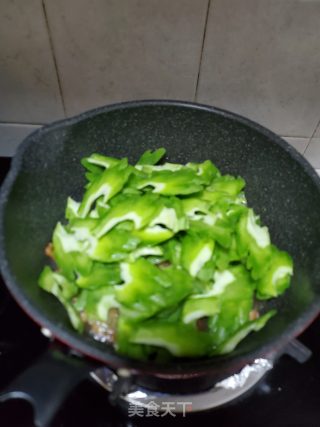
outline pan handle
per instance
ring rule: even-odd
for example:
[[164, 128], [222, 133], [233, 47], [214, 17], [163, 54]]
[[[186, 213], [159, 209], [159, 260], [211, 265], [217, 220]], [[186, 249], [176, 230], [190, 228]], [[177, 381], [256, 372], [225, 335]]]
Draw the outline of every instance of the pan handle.
[[77, 384], [84, 380], [93, 367], [84, 359], [65, 354], [55, 348], [49, 348], [49, 350], [44, 354], [32, 365], [23, 372], [4, 390], [0, 393], [0, 402], [4, 402], [10, 399], [23, 399], [31, 403], [34, 409], [34, 422], [37, 427], [47, 427], [57, 411], [67, 396]]

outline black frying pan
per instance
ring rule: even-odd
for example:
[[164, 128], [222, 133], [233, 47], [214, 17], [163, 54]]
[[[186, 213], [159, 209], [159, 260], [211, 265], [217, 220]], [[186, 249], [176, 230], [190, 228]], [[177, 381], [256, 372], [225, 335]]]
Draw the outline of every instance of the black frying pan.
[[[55, 338], [82, 354], [113, 368], [126, 367], [131, 371], [149, 378], [183, 379], [205, 376], [213, 381], [229, 373], [233, 373], [256, 358], [275, 352], [304, 330], [320, 311], [320, 181], [315, 172], [302, 156], [284, 141], [268, 130], [240, 116], [210, 107], [177, 101], [140, 101], [103, 107], [40, 129], [28, 137], [20, 147], [13, 161], [11, 169], [2, 187], [0, 198], [0, 249], [2, 274], [11, 293], [26, 313], [40, 325], [50, 330]], [[230, 355], [199, 360], [181, 360], [165, 365], [135, 361], [117, 355], [111, 347], [97, 342], [87, 336], [81, 336], [72, 329], [63, 308], [55, 298], [41, 290], [36, 283], [45, 261], [44, 247], [50, 240], [55, 223], [63, 217], [66, 200], [69, 195], [77, 199], [81, 196], [85, 181], [80, 159], [95, 152], [117, 157], [127, 156], [134, 163], [145, 149], [167, 148], [167, 160], [174, 162], [203, 161], [210, 158], [223, 172], [244, 177], [247, 183], [246, 190], [248, 201], [269, 228], [274, 243], [291, 254], [294, 260], [294, 274], [291, 287], [281, 298], [265, 303], [266, 309], [272, 306], [278, 308], [278, 313], [260, 332], [249, 335]]]

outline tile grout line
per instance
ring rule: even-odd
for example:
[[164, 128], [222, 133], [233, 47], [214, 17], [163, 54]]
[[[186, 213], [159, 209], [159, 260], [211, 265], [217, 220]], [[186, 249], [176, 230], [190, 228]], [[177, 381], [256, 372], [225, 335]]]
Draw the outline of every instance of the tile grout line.
[[0, 121], [0, 126], [4, 125], [13, 126], [43, 126], [47, 123], [42, 123], [20, 122], [2, 121]]
[[203, 35], [202, 40], [200, 55], [199, 61], [199, 65], [196, 83], [194, 98], [195, 103], [197, 99], [197, 97], [199, 84], [201, 68], [202, 64], [203, 57], [203, 53], [205, 44], [207, 30], [207, 26], [210, 8], [211, 2], [211, 0], [208, 0], [206, 13], [205, 20]]
[[308, 136], [299, 136], [293, 135], [295, 136], [291, 135], [284, 135], [276, 134], [278, 135], [282, 138], [300, 139], [307, 139], [309, 142], [310, 137]]
[[56, 73], [59, 90], [62, 105], [64, 114], [65, 118], [66, 116], [66, 108], [63, 93], [62, 84], [59, 73], [57, 61], [54, 48], [53, 41], [51, 34], [49, 22], [46, 8], [44, 0], [41, 1], [41, 2], [47, 30], [48, 34], [50, 47], [53, 59], [54, 66]]
[[316, 133], [320, 125], [320, 118], [316, 125], [314, 130], [311, 136], [303, 153], [303, 155], [305, 154], [308, 147], [311, 141], [314, 137], [314, 136]]

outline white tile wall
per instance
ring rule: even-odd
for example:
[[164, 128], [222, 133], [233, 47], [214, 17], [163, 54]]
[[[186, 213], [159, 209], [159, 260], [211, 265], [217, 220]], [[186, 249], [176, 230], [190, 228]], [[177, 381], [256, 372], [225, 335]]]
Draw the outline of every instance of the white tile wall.
[[294, 148], [302, 154], [303, 154], [309, 142], [309, 138], [305, 138], [289, 137], [283, 137], [286, 141], [290, 143]]
[[99, 105], [126, 100], [146, 98], [172, 98], [194, 100], [208, 0], [161, 0], [90, 0], [90, 4], [85, 0], [46, 0], [45, 2], [54, 44], [67, 112], [70, 115]]
[[311, 137], [319, 119], [320, 111], [320, 29], [319, 21], [320, 13], [320, 1], [290, 0], [213, 0], [211, 4], [205, 42], [198, 95], [197, 100], [235, 111], [256, 120], [282, 135], [302, 137]]
[[14, 1], [10, 0], [2, 0], [0, 4], [1, 11], [0, 16], [0, 121], [7, 122], [45, 123], [63, 117], [64, 113], [60, 96], [57, 76], [54, 64], [41, 0]]
[[314, 168], [319, 169], [320, 169], [320, 138], [313, 138], [309, 144], [305, 152], [305, 156], [308, 161], [312, 164]]
[[0, 123], [0, 156], [13, 156], [18, 146], [26, 136], [40, 127], [39, 125], [12, 124], [4, 123]]

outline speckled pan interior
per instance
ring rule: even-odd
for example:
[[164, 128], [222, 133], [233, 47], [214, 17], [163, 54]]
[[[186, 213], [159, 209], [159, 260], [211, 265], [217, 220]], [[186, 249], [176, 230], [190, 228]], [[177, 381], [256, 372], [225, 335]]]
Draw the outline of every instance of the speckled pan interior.
[[[282, 346], [306, 327], [319, 312], [320, 288], [320, 188], [319, 179], [311, 167], [292, 147], [268, 130], [242, 117], [210, 107], [174, 101], [141, 101], [103, 107], [43, 128], [29, 136], [20, 147], [1, 191], [0, 200], [0, 244], [2, 273], [11, 292], [22, 307], [36, 322], [49, 328], [57, 338], [83, 353], [112, 366], [129, 366], [139, 371], [169, 375], [194, 374], [206, 371], [218, 372], [225, 369], [232, 370], [248, 361]], [[80, 159], [95, 152], [118, 157], [126, 156], [134, 163], [145, 149], [166, 147], [168, 161], [177, 162], [212, 160], [223, 172], [244, 177], [247, 183], [246, 192], [249, 203], [268, 226], [273, 240], [279, 247], [288, 251], [294, 258], [295, 268], [291, 288], [283, 297], [266, 304], [278, 307], [278, 315], [271, 320], [265, 329], [248, 337], [233, 353], [223, 357], [194, 361], [187, 360], [165, 365], [132, 361], [118, 356], [111, 348], [79, 335], [71, 328], [65, 312], [56, 299], [38, 288], [37, 278], [45, 262], [43, 248], [50, 239], [55, 222], [63, 217], [66, 199], [70, 195], [77, 199], [81, 196], [85, 179]]]

